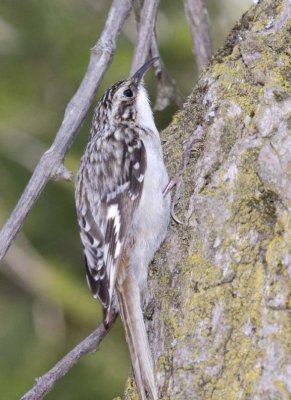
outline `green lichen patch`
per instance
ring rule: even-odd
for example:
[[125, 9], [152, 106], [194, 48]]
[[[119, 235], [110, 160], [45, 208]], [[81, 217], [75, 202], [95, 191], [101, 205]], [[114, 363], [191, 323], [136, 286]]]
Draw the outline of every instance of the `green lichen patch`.
[[288, 270], [289, 256], [291, 253], [291, 239], [290, 235], [291, 229], [291, 221], [289, 213], [286, 212], [277, 219], [274, 231], [274, 235], [267, 247], [266, 253], [267, 275], [267, 282], [265, 296], [268, 307], [272, 308], [275, 310], [291, 310], [291, 282]]
[[[253, 79], [240, 56], [239, 45], [236, 45], [232, 54], [228, 56], [224, 63], [220, 64], [216, 64], [213, 68], [213, 72], [216, 79], [219, 79], [219, 98], [218, 103], [222, 108], [222, 112], [228, 109], [230, 103], [236, 103], [243, 111], [244, 118], [247, 115], [252, 116], [256, 113], [258, 99], [262, 93], [262, 87], [259, 85], [254, 85]], [[237, 126], [239, 125], [239, 121], [237, 121]]]
[[[288, 272], [291, 256], [291, 218], [275, 187], [266, 184], [258, 167], [258, 160], [266, 140], [270, 141], [282, 127], [276, 120], [266, 134], [259, 122], [267, 112], [272, 123], [272, 102], [285, 104], [289, 95], [288, 71], [290, 61], [286, 41], [288, 25], [282, 17], [287, 2], [267, 0], [250, 9], [236, 26], [227, 40], [226, 45], [213, 59], [213, 63], [205, 71], [182, 111], [176, 114], [170, 127], [163, 132], [166, 162], [171, 176], [181, 167], [186, 149], [198, 127], [203, 131], [198, 149], [190, 151], [186, 168], [182, 176], [180, 198], [177, 208], [185, 225], [171, 224], [168, 239], [153, 266], [151, 280], [154, 303], [153, 320], [158, 331], [154, 334], [149, 330], [153, 345], [161, 399], [185, 400], [185, 393], [191, 393], [192, 399], [218, 400], [223, 399], [288, 398], [286, 355], [291, 353], [291, 328], [288, 316], [291, 306], [291, 287]], [[278, 30], [275, 23], [281, 24]], [[280, 22], [274, 21], [279, 16]]]
[[127, 382], [126, 383], [126, 387], [125, 400], [140, 400], [140, 397], [137, 391], [137, 389], [133, 378], [128, 378]]

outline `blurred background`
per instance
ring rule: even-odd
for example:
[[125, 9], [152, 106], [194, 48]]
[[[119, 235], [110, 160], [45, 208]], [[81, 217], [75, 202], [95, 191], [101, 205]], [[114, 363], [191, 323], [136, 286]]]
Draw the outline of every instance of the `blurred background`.
[[[90, 333], [102, 319], [102, 311], [98, 302], [91, 297], [85, 278], [82, 252], [75, 215], [73, 184], [66, 182], [50, 182], [26, 221], [23, 229], [10, 249], [0, 269], [0, 400], [17, 399], [32, 386], [35, 378], [43, 374], [75, 345]], [[1, 227], [13, 209], [41, 155], [49, 147], [62, 120], [65, 107], [77, 88], [85, 72], [89, 58], [89, 50], [96, 42], [102, 29], [111, 1], [103, 0], [0, 0], [0, 221]], [[109, 400], [123, 392], [125, 380], [130, 371], [130, 364], [121, 324], [119, 321], [103, 342], [98, 353], [84, 357], [58, 384], [47, 399], [54, 400], [100, 399]], [[191, 48], [191, 39], [181, 1], [161, 0], [158, 22], [158, 38], [162, 57], [184, 96], [189, 95], [197, 79]], [[208, 0], [208, 6], [212, 28], [214, 50], [221, 46], [228, 32], [244, 11], [252, 4], [252, 0]], [[128, 76], [135, 37], [135, 23], [131, 17], [123, 28], [123, 33], [118, 43], [116, 55], [97, 94], [97, 100], [106, 88], [114, 82]], [[82, 129], [64, 164], [75, 173], [87, 139], [92, 113], [92, 109]], [[167, 126], [177, 108], [174, 104], [163, 111], [154, 114], [159, 130]], [[155, 98], [155, 83], [153, 73], [149, 73], [146, 80], [151, 99]]]

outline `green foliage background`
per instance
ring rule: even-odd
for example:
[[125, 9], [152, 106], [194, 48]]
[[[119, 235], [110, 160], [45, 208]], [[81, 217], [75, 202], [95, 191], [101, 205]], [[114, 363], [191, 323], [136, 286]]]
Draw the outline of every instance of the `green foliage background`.
[[[85, 281], [82, 252], [78, 234], [74, 205], [73, 185], [65, 182], [53, 182], [48, 185], [1, 265], [0, 282], [0, 400], [17, 399], [32, 386], [34, 379], [45, 372], [78, 342], [90, 333], [102, 318], [101, 306], [91, 297]], [[61, 122], [65, 106], [76, 90], [85, 72], [89, 57], [89, 50], [95, 43], [102, 29], [111, 1], [102, 0], [0, 0], [0, 224], [4, 223], [16, 203], [41, 155], [49, 146]], [[119, 322], [104, 341], [98, 354], [86, 356], [59, 382], [52, 393], [46, 397], [51, 400], [108, 399], [122, 393], [125, 380], [130, 370], [129, 361], [121, 323]], [[158, 35], [162, 56], [185, 97], [189, 94], [197, 78], [191, 50], [191, 40], [181, 1], [162, 0], [158, 21]], [[219, 47], [235, 21], [250, 4], [250, 0], [212, 1], [208, 2], [215, 48]], [[129, 18], [119, 41], [116, 56], [105, 77], [97, 97], [114, 82], [127, 76], [130, 66], [135, 35], [135, 23]], [[80, 157], [86, 142], [91, 117], [90, 113], [66, 161], [66, 166], [76, 174]], [[174, 104], [156, 115], [157, 126], [161, 129], [168, 125], [176, 108]], [[148, 73], [147, 81], [151, 99], [155, 98], [153, 74]]]

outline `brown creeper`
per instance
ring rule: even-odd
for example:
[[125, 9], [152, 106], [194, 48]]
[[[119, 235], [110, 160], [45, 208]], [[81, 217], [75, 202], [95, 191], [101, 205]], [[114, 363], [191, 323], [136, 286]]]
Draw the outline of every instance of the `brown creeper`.
[[76, 184], [76, 205], [81, 238], [84, 248], [88, 283], [95, 297], [101, 299], [105, 312], [105, 324], [110, 320], [110, 313], [120, 312], [124, 326], [135, 378], [142, 400], [146, 399], [148, 395], [151, 399], [156, 400], [157, 395], [152, 362], [141, 306], [146, 301], [148, 265], [165, 237], [170, 216], [170, 195], [164, 196], [163, 191], [168, 181], [168, 175], [164, 164], [159, 134], [155, 125], [152, 113], [142, 81], [143, 76], [157, 58], [146, 62], [132, 77], [115, 84], [105, 92], [95, 110], [88, 143], [80, 164]]

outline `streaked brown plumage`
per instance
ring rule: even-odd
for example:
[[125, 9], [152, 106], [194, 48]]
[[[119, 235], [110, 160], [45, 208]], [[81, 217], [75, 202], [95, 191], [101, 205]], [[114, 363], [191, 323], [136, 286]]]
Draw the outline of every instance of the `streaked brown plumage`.
[[116, 83], [105, 93], [95, 109], [89, 141], [81, 161], [76, 183], [76, 198], [77, 214], [86, 262], [87, 279], [94, 296], [100, 299], [105, 309], [105, 324], [109, 320], [111, 312], [120, 312], [125, 327], [126, 337], [129, 346], [135, 379], [142, 399], [150, 398], [156, 400], [157, 394], [150, 351], [141, 308], [141, 304], [146, 301], [147, 291], [147, 277], [148, 265], [165, 237], [169, 219], [169, 196], [163, 197], [163, 191], [169, 179], [164, 165], [159, 135], [154, 123], [152, 114], [142, 82], [142, 77], [155, 60], [153, 59], [140, 68], [133, 77]]

